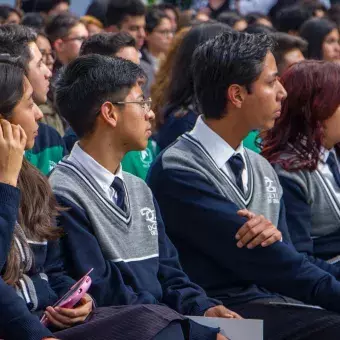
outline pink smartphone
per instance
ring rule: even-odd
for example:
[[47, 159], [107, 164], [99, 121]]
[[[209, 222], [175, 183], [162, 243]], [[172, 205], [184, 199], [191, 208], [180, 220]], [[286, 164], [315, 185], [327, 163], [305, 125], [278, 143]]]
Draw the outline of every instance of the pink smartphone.
[[[89, 275], [93, 270], [93, 267], [89, 272], [82, 277], [77, 283], [75, 283], [65, 295], [53, 305], [53, 307], [72, 308], [76, 305], [87, 292], [91, 285], [92, 281]], [[49, 322], [45, 314], [41, 318], [40, 322], [46, 326], [47, 326]]]

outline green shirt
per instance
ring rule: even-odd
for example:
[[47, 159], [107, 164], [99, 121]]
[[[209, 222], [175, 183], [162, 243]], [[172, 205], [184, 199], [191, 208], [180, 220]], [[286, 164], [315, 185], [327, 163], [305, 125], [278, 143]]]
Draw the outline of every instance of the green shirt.
[[159, 152], [158, 147], [156, 142], [150, 139], [149, 138], [148, 144], [146, 149], [142, 151], [131, 151], [127, 153], [124, 157], [121, 162], [123, 170], [132, 174], [145, 180], [150, 166]]
[[256, 145], [256, 141], [259, 140], [259, 132], [256, 130], [252, 131], [251, 131], [243, 141], [244, 148], [245, 147], [246, 147], [257, 153], [261, 153], [261, 149]]

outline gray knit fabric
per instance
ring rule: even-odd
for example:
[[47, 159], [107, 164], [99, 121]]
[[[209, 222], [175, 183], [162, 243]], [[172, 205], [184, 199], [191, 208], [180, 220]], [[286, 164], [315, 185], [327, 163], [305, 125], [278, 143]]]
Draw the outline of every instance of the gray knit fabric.
[[287, 172], [280, 165], [275, 165], [275, 169], [278, 175], [293, 180], [301, 189], [306, 199], [306, 203], [311, 206], [311, 237], [317, 237], [324, 236], [332, 233], [336, 231], [340, 228], [340, 203], [335, 195], [334, 190], [324, 179], [321, 173], [317, 170], [312, 172], [305, 170], [301, 170], [294, 172]]
[[110, 200], [106, 198], [102, 189], [87, 173], [85, 169], [74, 165], [65, 158], [55, 169], [50, 177], [50, 182], [55, 194], [63, 197], [69, 200], [83, 210], [86, 206], [86, 213], [100, 246], [105, 259], [116, 262], [125, 261], [140, 260], [148, 258], [158, 257], [159, 252], [158, 247], [158, 237], [156, 213], [153, 198], [151, 191], [142, 180], [132, 175], [125, 172], [123, 174], [126, 196], [125, 205], [127, 208], [125, 213]]
[[245, 156], [248, 172], [248, 192], [244, 195], [233, 182], [216, 164], [201, 144], [189, 134], [185, 134], [170, 148], [165, 151], [162, 157], [162, 163], [164, 170], [169, 169], [188, 171], [193, 172], [210, 182], [215, 189], [223, 196], [235, 203], [241, 209], [246, 208], [257, 214], [262, 214], [276, 226], [278, 224], [280, 208], [280, 202], [282, 195], [282, 190], [277, 175], [272, 167], [263, 157], [252, 151], [245, 148]]

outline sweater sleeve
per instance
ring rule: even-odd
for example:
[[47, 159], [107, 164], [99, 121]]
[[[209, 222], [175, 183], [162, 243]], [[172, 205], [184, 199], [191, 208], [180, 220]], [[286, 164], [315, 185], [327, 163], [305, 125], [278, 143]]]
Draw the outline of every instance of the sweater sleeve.
[[0, 182], [0, 247], [0, 273], [7, 259], [10, 248], [14, 230], [15, 224], [17, 220], [20, 201], [20, 191], [15, 187]]
[[65, 229], [65, 235], [62, 239], [62, 246], [65, 257], [65, 263], [67, 271], [76, 279], [80, 278], [93, 267], [94, 269], [91, 274], [92, 284], [89, 292], [95, 299], [98, 306], [124, 305], [139, 304], [155, 304], [157, 301], [152, 294], [146, 291], [136, 293], [131, 286], [126, 285], [119, 269], [114, 262], [106, 260], [103, 255], [101, 248], [92, 230], [91, 224], [85, 212], [69, 200], [57, 194], [57, 199], [60, 205], [68, 209], [62, 211], [59, 217], [59, 224]]
[[238, 207], [214, 190], [208, 180], [195, 173], [178, 170], [165, 170], [149, 175], [149, 181], [160, 206], [166, 226], [173, 236], [185, 240], [187, 245], [209, 255], [210, 259], [229, 272], [233, 272], [247, 283], [252, 282], [269, 290], [298, 299], [307, 303], [318, 305], [333, 311], [340, 312], [340, 284], [332, 275], [309, 262], [306, 257], [298, 253], [293, 246], [284, 242], [278, 242], [266, 248], [258, 247], [251, 250], [237, 247], [235, 237], [237, 231], [247, 220], [237, 215]]
[[0, 276], [0, 316], [1, 314], [0, 323], [0, 337], [4, 338], [7, 340], [16, 340], [20, 339], [35, 340], [47, 337], [54, 337], [52, 333], [44, 326], [40, 322], [37, 316], [30, 313], [23, 299], [17, 295], [14, 289], [5, 283]]
[[179, 262], [178, 254], [176, 249], [168, 237], [165, 232], [163, 221], [156, 201], [154, 199], [154, 204], [156, 208], [156, 212], [158, 224], [159, 244], [159, 263], [160, 261], [158, 277], [162, 286], [163, 294], [163, 302], [170, 307], [180, 313], [186, 315], [203, 315], [206, 310], [217, 305], [222, 305], [220, 301], [214, 299], [208, 298], [203, 289], [190, 281], [189, 277], [184, 273]]
[[58, 296], [60, 298], [74, 285], [75, 281], [71, 277], [67, 275], [64, 269], [62, 254], [61, 256], [59, 241], [49, 241], [47, 248], [47, 253], [45, 265], [45, 272], [48, 277], [50, 286], [55, 292]]
[[283, 176], [279, 176], [280, 182], [283, 188], [284, 209], [285, 213], [280, 218], [280, 223], [279, 221], [280, 228], [286, 229], [287, 227], [292, 242], [297, 251], [301, 253], [312, 263], [331, 274], [339, 280], [340, 278], [340, 268], [321, 259], [313, 256], [313, 240], [311, 236], [311, 206], [307, 203], [306, 198], [301, 189], [293, 180]]

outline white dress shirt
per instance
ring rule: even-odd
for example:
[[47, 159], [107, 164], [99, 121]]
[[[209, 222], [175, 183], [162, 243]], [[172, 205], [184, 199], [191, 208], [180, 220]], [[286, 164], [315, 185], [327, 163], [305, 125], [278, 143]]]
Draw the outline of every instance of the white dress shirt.
[[338, 158], [334, 148], [330, 150], [324, 149], [326, 148], [321, 147], [320, 158], [317, 168], [322, 175], [324, 180], [326, 181], [329, 187], [333, 188], [333, 192], [336, 196], [339, 202], [340, 202], [340, 189], [334, 178], [333, 174], [329, 167], [329, 166], [326, 162], [331, 151], [335, 156], [336, 162], [340, 171]]
[[75, 163], [85, 170], [88, 175], [103, 189], [105, 197], [117, 204], [117, 193], [111, 186], [116, 176], [123, 180], [123, 175], [121, 166], [120, 164], [118, 168], [116, 174], [113, 174], [105, 168], [94, 159], [81, 148], [77, 142], [74, 146], [69, 156], [68, 161]]
[[235, 176], [230, 167], [228, 161], [233, 155], [237, 154], [241, 154], [244, 164], [244, 168], [242, 174], [242, 180], [245, 194], [248, 190], [248, 176], [247, 165], [245, 160], [243, 143], [240, 144], [236, 150], [235, 150], [223, 139], [211, 129], [208, 127], [204, 121], [203, 116], [200, 116], [197, 120], [196, 124], [192, 131], [190, 132], [191, 136], [202, 144], [214, 161], [220, 170], [221, 169], [236, 185], [236, 180]]

